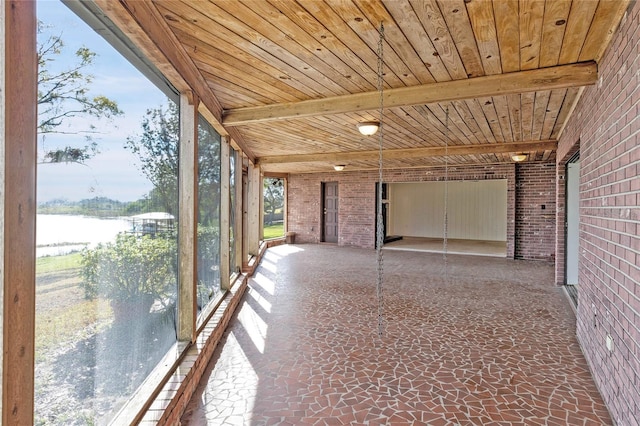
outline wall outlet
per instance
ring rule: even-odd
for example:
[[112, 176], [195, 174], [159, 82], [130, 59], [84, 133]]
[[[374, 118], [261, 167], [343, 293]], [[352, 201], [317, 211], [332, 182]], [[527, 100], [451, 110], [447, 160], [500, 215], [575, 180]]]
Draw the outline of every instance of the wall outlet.
[[609, 352], [613, 352], [614, 345], [613, 343], [613, 339], [611, 335], [607, 334], [606, 339], [606, 347]]

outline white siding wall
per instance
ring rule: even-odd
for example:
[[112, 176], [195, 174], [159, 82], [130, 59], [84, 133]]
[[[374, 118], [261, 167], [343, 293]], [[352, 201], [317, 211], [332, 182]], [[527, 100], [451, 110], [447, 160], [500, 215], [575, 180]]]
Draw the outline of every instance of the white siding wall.
[[[507, 207], [507, 180], [468, 181], [451, 181], [446, 184], [448, 189], [447, 204], [449, 223], [448, 237], [454, 239], [469, 239], [499, 241], [506, 241]], [[407, 236], [443, 238], [444, 229], [445, 182], [417, 182], [415, 183], [397, 183], [389, 184], [389, 199], [390, 203], [389, 234]]]

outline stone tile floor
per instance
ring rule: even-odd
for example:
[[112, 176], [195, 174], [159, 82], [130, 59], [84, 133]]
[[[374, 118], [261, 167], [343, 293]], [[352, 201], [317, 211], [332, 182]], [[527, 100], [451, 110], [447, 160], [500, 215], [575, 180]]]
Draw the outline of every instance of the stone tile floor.
[[553, 266], [543, 263], [474, 256], [447, 256], [446, 265], [442, 255], [429, 253], [384, 251], [384, 335], [378, 336], [375, 251], [323, 245], [283, 245], [268, 250], [243, 301], [181, 421], [181, 425], [601, 425], [612, 424], [575, 337], [575, 317], [562, 289], [554, 286]]

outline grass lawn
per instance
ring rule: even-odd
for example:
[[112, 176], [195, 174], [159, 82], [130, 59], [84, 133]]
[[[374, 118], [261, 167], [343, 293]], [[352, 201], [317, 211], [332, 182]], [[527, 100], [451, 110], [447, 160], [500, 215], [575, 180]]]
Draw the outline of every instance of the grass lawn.
[[103, 327], [110, 321], [111, 311], [109, 305], [105, 302], [98, 299], [92, 300], [85, 300], [83, 291], [80, 287], [81, 279], [81, 253], [74, 253], [66, 255], [36, 258], [36, 304], [37, 308], [36, 323], [36, 359], [42, 362], [47, 351], [80, 339], [87, 333], [95, 333], [98, 327]]
[[40, 257], [36, 261], [36, 270], [38, 275], [55, 272], [59, 272], [63, 270], [75, 268], [80, 268], [81, 254], [79, 253], [67, 254], [69, 255]]
[[284, 227], [283, 223], [279, 223], [281, 224], [277, 224], [269, 226], [264, 226], [264, 240], [268, 239], [282, 237], [284, 236]]

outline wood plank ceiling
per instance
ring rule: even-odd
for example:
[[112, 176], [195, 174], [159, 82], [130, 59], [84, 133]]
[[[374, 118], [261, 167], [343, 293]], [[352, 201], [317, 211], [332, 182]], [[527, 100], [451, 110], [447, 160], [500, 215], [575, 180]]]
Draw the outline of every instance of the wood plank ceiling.
[[[357, 122], [378, 120], [380, 96], [377, 90], [379, 27], [383, 22], [384, 96], [383, 139], [385, 168], [413, 167], [444, 164], [445, 143], [449, 146], [447, 162], [457, 164], [510, 162], [512, 153], [526, 153], [529, 161], [553, 161], [557, 139], [582, 88], [597, 81], [597, 64], [627, 8], [629, 0], [245, 0], [179, 1], [155, 0], [142, 9], [132, 0], [119, 1], [162, 50], [171, 40], [175, 49], [184, 49], [180, 66], [195, 70], [221, 106], [220, 121], [266, 172], [298, 173], [332, 170], [334, 164], [346, 164], [346, 170], [376, 169], [379, 136], [361, 136], [356, 129]], [[150, 28], [149, 14], [154, 15], [156, 28]], [[165, 41], [158, 40], [161, 28]]]

